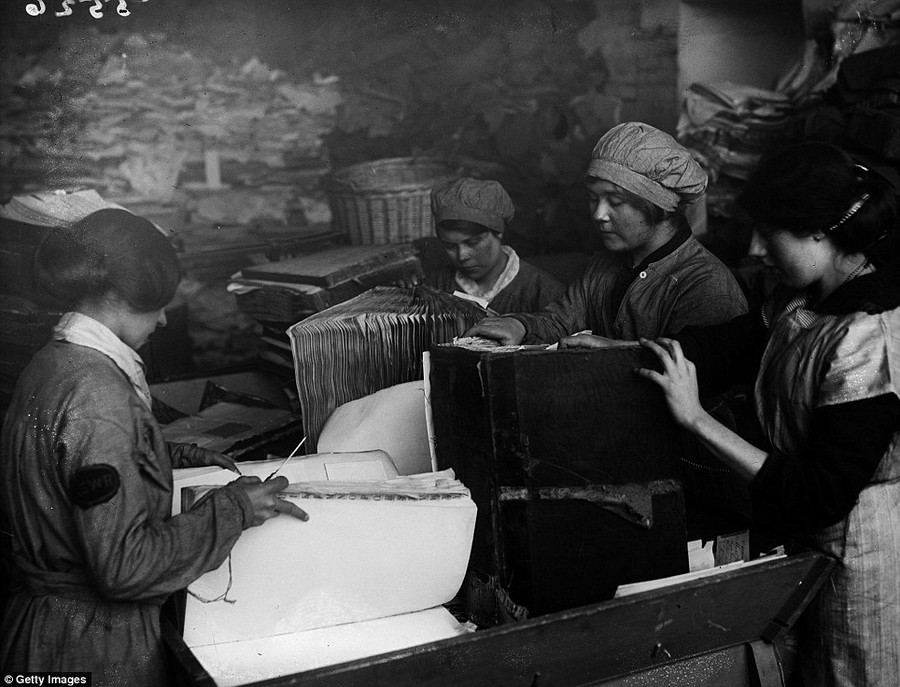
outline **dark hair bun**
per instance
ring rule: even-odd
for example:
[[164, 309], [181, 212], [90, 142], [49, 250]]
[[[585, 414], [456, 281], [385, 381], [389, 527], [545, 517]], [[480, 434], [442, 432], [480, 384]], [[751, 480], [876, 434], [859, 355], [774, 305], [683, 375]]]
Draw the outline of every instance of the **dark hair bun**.
[[786, 147], [764, 158], [749, 180], [739, 201], [741, 205], [755, 222], [785, 230], [801, 237], [824, 231], [839, 249], [847, 253], [868, 252], [896, 227], [896, 198], [893, 188], [884, 178], [855, 163], [848, 153], [833, 144], [809, 141]]
[[171, 301], [181, 277], [175, 250], [167, 238], [149, 221], [122, 209], [103, 209], [89, 215], [70, 228], [58, 228], [51, 232], [39, 246], [35, 259], [35, 271], [38, 287], [55, 300], [70, 308], [86, 298], [99, 297], [109, 292], [115, 293], [140, 312], [149, 312], [163, 307]]

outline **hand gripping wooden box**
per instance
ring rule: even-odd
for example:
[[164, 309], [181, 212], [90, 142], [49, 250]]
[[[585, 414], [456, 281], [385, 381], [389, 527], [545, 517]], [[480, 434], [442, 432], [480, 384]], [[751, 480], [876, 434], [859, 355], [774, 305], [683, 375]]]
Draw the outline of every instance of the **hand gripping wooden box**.
[[459, 345], [432, 346], [429, 382], [437, 467], [455, 469], [458, 478], [470, 489], [479, 511], [470, 565], [468, 612], [479, 621], [490, 623], [490, 605], [482, 600], [493, 596], [502, 599], [497, 615], [541, 614], [611, 599], [618, 585], [682, 573], [688, 569], [680, 459], [684, 437], [671, 418], [658, 388], [632, 372], [636, 367], [659, 367], [653, 355], [636, 345], [606, 349], [553, 351], [528, 347], [473, 350]]

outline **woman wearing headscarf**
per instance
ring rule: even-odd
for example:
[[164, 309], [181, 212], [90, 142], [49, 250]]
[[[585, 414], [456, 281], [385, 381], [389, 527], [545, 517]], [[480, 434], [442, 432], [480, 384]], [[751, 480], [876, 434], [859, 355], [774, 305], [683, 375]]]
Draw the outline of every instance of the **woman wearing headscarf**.
[[708, 177], [689, 152], [669, 135], [639, 121], [620, 124], [606, 133], [594, 147], [586, 178], [594, 225], [607, 252], [589, 265], [581, 279], [570, 284], [565, 294], [539, 312], [484, 319], [466, 334], [495, 339], [505, 344], [554, 342], [572, 333], [589, 330], [599, 336], [617, 339], [653, 338], [676, 333], [687, 325], [721, 323], [747, 311], [743, 292], [730, 270], [694, 238], [685, 216], [686, 206], [702, 197]]
[[[742, 199], [755, 223], [751, 249], [774, 274], [780, 284], [761, 311], [715, 327], [687, 329], [675, 339], [642, 342], [659, 356], [664, 371], [638, 371], [662, 388], [674, 418], [749, 482], [754, 519], [836, 559], [836, 570], [806, 612], [798, 629], [805, 686], [896, 686], [900, 670], [900, 274], [897, 251], [898, 210], [895, 192], [883, 178], [856, 164], [844, 151], [829, 144], [809, 142], [787, 148], [764, 161], [751, 178]], [[755, 409], [768, 446], [759, 448], [717, 423], [698, 402], [698, 374], [701, 388], [741, 381], [741, 374], [755, 376]], [[586, 345], [586, 337], [570, 337], [566, 345]]]
[[0, 449], [0, 506], [12, 564], [11, 595], [3, 611], [0, 638], [0, 668], [5, 672], [89, 672], [94, 686], [159, 686], [167, 684], [160, 633], [160, 605], [171, 594], [222, 563], [244, 529], [259, 525], [281, 512], [307, 519], [295, 505], [276, 498], [288, 480], [240, 477], [188, 511], [171, 518], [172, 469], [221, 461], [197, 447], [171, 452], [151, 411], [151, 397], [137, 350], [165, 320], [165, 310], [180, 280], [174, 247], [153, 224], [122, 209], [102, 209], [89, 215], [70, 228], [54, 230], [41, 244], [36, 257], [37, 281], [48, 293], [71, 307], [54, 329], [53, 340], [37, 353], [20, 377], [5, 418]]
[[461, 292], [496, 313], [531, 312], [539, 310], [560, 296], [564, 290], [563, 284], [550, 274], [520, 259], [512, 248], [502, 243], [503, 232], [514, 214], [514, 205], [504, 188], [497, 181], [462, 178], [432, 189], [431, 204], [437, 235], [451, 265], [427, 273], [423, 281], [425, 285], [450, 293]]

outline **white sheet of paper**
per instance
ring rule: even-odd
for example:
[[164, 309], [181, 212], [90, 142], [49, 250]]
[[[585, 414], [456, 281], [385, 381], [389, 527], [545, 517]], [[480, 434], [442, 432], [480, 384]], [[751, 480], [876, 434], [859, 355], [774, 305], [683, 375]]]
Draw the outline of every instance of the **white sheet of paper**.
[[[460, 587], [467, 568], [477, 507], [467, 495], [448, 498], [396, 499], [389, 492], [372, 498], [353, 493], [304, 497], [283, 493], [281, 497], [294, 502], [310, 515], [307, 523], [283, 514], [242, 534], [227, 561], [218, 569], [202, 576], [189, 587], [184, 636], [189, 647], [274, 636], [418, 611], [450, 602]], [[227, 599], [206, 603], [197, 599], [217, 599], [227, 590]]]
[[432, 470], [431, 454], [426, 412], [425, 381], [418, 380], [392, 386], [344, 404], [334, 410], [322, 428], [317, 445], [319, 451], [345, 452], [381, 449], [390, 455], [401, 475], [416, 474]]
[[705, 578], [710, 577], [742, 568], [785, 557], [784, 554], [773, 555], [761, 557], [750, 561], [740, 561], [668, 577], [627, 584], [619, 585], [613, 598], [619, 598], [630, 595]]
[[229, 687], [302, 672], [449, 638], [468, 632], [467, 626], [461, 624], [444, 608], [439, 606], [421, 611], [361, 622], [260, 639], [256, 639], [194, 648], [193, 653], [219, 687]]

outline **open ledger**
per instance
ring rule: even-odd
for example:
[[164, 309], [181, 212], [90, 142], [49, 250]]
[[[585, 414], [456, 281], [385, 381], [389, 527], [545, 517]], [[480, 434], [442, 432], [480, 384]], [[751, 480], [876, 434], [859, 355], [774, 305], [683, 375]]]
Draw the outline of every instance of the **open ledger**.
[[[243, 533], [225, 563], [189, 585], [185, 614], [184, 641], [218, 685], [237, 685], [299, 672], [456, 636], [469, 630], [443, 607], [459, 590], [467, 568], [476, 514], [475, 504], [451, 470], [407, 476], [384, 476], [392, 462], [382, 451], [359, 454], [318, 454], [288, 461], [277, 474], [287, 476], [292, 482], [279, 497], [294, 503], [310, 515], [306, 523], [283, 514]], [[237, 475], [206, 474], [176, 475], [176, 492], [180, 491], [186, 509], [223, 481], [197, 485], [197, 481], [215, 475], [228, 482]], [[282, 463], [280, 459], [239, 468], [265, 477]], [[319, 480], [295, 481], [296, 475], [318, 473]], [[345, 475], [352, 470], [352, 479], [332, 479], [329, 474]]]

